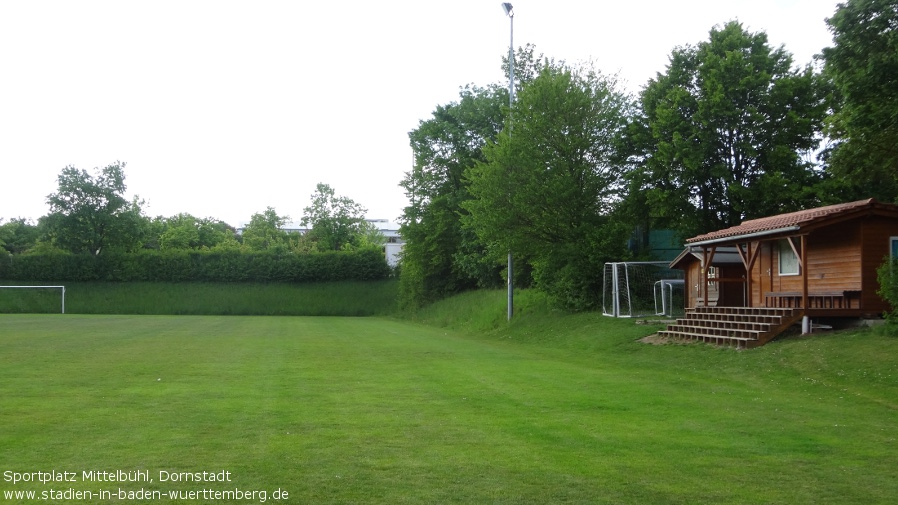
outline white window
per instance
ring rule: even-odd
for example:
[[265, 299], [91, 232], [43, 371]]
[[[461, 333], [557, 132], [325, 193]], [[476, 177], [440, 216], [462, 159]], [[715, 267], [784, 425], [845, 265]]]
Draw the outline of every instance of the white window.
[[890, 257], [893, 259], [898, 259], [898, 237], [890, 237]]
[[781, 239], [778, 242], [779, 274], [784, 276], [800, 274], [799, 259], [789, 240], [785, 239]]
[[714, 287], [716, 283], [716, 279], [720, 276], [719, 275], [718, 267], [713, 267], [713, 266], [708, 268], [708, 278], [709, 286]]

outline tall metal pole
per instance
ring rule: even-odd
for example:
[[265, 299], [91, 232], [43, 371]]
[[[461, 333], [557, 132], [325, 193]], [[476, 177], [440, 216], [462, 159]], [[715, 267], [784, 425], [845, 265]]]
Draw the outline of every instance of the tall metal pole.
[[[513, 33], [513, 20], [514, 16], [512, 3], [503, 3], [502, 5], [505, 12], [508, 16], [510, 20], [510, 28], [509, 65], [509, 109], [513, 108], [514, 98], [514, 56]], [[509, 250], [507, 261], [507, 320], [511, 320], [513, 316], [513, 291], [514, 287], [513, 276], [513, 258], [511, 250]]]

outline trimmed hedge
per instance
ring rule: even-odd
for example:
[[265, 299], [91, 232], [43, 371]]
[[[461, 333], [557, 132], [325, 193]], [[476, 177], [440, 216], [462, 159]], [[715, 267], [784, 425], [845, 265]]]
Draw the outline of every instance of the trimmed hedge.
[[0, 279], [43, 282], [52, 281], [112, 281], [131, 282], [140, 281], [165, 282], [312, 282], [381, 280], [389, 277], [391, 270], [380, 250], [365, 250], [294, 254], [290, 253], [249, 253], [233, 251], [161, 251], [147, 250], [136, 253], [104, 253], [98, 256], [86, 254], [52, 253], [12, 255], [0, 259]]

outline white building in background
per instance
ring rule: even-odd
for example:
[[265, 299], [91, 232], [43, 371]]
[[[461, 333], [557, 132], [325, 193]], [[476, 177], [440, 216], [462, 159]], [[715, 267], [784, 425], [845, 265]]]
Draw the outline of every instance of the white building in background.
[[399, 225], [386, 219], [367, 219], [367, 221], [375, 225], [380, 233], [385, 237], [386, 241], [384, 245], [384, 250], [386, 261], [390, 267], [395, 267], [398, 265], [401, 253], [404, 245], [404, 241], [399, 233]]
[[[384, 253], [388, 264], [392, 267], [398, 266], [399, 257], [404, 245], [404, 241], [399, 233], [399, 224], [386, 219], [367, 219], [365, 220], [374, 225], [385, 238], [384, 249]], [[295, 233], [304, 234], [311, 229], [296, 222], [292, 222], [284, 225], [281, 229], [289, 233]], [[238, 235], [242, 233], [248, 223], [242, 222], [236, 231]]]

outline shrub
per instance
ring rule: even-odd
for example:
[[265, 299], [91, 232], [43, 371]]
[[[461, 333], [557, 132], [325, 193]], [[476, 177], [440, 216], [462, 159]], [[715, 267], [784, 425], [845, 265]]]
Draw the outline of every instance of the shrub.
[[898, 331], [898, 311], [895, 309], [898, 308], [898, 258], [887, 259], [877, 270], [877, 274], [880, 287], [877, 292], [889, 305], [891, 310], [884, 313], [887, 322]]
[[9, 280], [47, 281], [196, 282], [324, 282], [350, 280], [377, 280], [389, 278], [390, 270], [383, 255], [376, 248], [352, 251], [333, 251], [321, 253], [261, 252], [174, 250], [145, 250], [133, 253], [110, 252], [99, 255], [66, 253], [59, 251], [11, 256], [0, 264], [0, 275]]

